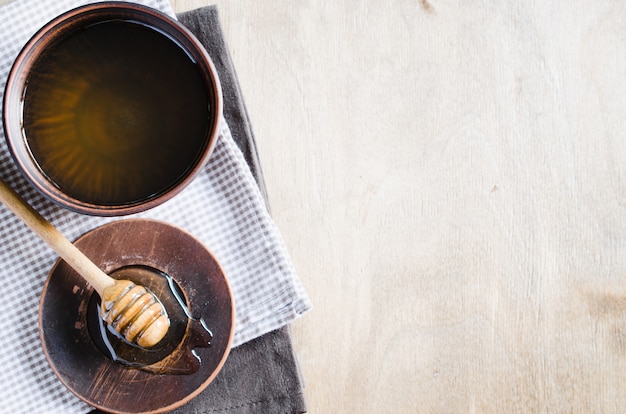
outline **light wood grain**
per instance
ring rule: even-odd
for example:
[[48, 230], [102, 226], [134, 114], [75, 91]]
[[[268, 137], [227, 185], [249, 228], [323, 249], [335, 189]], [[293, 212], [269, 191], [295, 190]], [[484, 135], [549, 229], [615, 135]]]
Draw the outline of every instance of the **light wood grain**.
[[[618, 413], [626, 411], [626, 42], [626, 3], [618, 1], [527, 2], [403, 0], [393, 2], [312, 0], [263, 2], [217, 1], [259, 144], [274, 215], [316, 308], [294, 325], [294, 336], [307, 387], [306, 392], [311, 413], [515, 412], [562, 413]], [[203, 1], [172, 1], [178, 11], [204, 5]]]

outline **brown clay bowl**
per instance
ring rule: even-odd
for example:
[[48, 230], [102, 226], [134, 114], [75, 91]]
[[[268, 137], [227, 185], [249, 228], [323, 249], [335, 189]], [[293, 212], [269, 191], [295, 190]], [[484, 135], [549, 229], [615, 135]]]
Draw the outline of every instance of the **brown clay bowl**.
[[141, 5], [122, 2], [101, 2], [80, 7], [51, 20], [31, 38], [17, 57], [8, 76], [3, 100], [3, 122], [8, 147], [20, 171], [46, 197], [65, 208], [84, 214], [107, 216], [125, 215], [149, 209], [171, 198], [187, 186], [206, 164], [215, 145], [222, 108], [221, 88], [215, 68], [203, 46], [184, 26], [161, 12]]
[[[45, 354], [53, 370], [66, 387], [85, 402], [106, 412], [121, 413], [152, 413], [165, 412], [181, 406], [205, 389], [221, 369], [228, 355], [234, 331], [234, 305], [228, 282], [218, 262], [202, 244], [190, 234], [174, 226], [158, 221], [143, 219], [130, 219], [110, 223], [89, 232], [74, 243], [102, 269], [115, 277], [131, 269], [148, 269], [169, 275], [192, 319], [184, 317], [179, 308], [172, 308], [161, 278], [157, 280], [141, 278], [133, 280], [149, 288], [163, 301], [173, 323], [164, 340], [148, 351], [133, 349], [122, 363], [112, 357], [125, 351], [125, 344], [111, 340], [115, 353], [103, 346], [101, 325], [92, 312], [98, 306], [99, 297], [88, 284], [63, 261], [59, 260], [52, 269], [44, 286], [40, 306], [39, 319], [40, 333]], [[198, 339], [197, 322], [201, 318], [211, 333], [209, 346], [193, 343]], [[139, 362], [133, 366], [130, 362]]]

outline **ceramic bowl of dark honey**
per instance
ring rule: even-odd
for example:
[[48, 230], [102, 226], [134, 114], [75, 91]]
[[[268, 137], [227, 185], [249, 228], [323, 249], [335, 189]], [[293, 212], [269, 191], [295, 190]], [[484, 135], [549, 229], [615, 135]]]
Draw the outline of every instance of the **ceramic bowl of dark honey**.
[[214, 66], [205, 49], [191, 33], [175, 20], [152, 8], [126, 2], [103, 2], [76, 8], [54, 19], [33, 35], [17, 57], [7, 79], [3, 104], [4, 131], [8, 147], [20, 171], [45, 196], [63, 207], [84, 214], [104, 216], [120, 216], [146, 210], [167, 201], [185, 188], [204, 168], [215, 145], [222, 108], [221, 88]]

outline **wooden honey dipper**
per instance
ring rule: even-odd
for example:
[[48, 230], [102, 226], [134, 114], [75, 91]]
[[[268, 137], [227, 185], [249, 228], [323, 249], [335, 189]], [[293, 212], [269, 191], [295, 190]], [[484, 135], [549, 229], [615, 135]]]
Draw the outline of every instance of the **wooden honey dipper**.
[[105, 273], [88, 258], [53, 226], [12, 190], [7, 184], [0, 180], [0, 200], [43, 240], [66, 262], [94, 288], [101, 298], [101, 317], [120, 334], [130, 342], [145, 348], [149, 348], [157, 344], [166, 334], [170, 325], [170, 321], [162, 304], [154, 294], [143, 287], [135, 284], [128, 280], [116, 280]]

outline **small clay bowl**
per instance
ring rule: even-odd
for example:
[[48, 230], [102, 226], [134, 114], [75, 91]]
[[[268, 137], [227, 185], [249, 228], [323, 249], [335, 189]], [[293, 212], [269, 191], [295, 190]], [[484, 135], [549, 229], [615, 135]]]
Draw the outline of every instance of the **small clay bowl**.
[[214, 65], [200, 42], [181, 24], [157, 10], [137, 4], [121, 2], [101, 2], [76, 8], [50, 21], [31, 38], [17, 57], [9, 73], [4, 94], [3, 117], [6, 141], [19, 170], [46, 197], [65, 208], [84, 214], [104, 216], [119, 216], [143, 211], [165, 202], [184, 189], [202, 169], [207, 162], [216, 142], [222, 110], [221, 87]]
[[[186, 403], [209, 385], [224, 364], [230, 349], [234, 330], [234, 304], [230, 288], [222, 269], [211, 253], [192, 235], [172, 225], [148, 219], [129, 219], [110, 223], [89, 232], [74, 243], [102, 269], [114, 277], [128, 277], [153, 291], [165, 305], [172, 322], [170, 329], [162, 342], [146, 351], [115, 340], [97, 316], [98, 294], [61, 259], [52, 269], [44, 286], [39, 310], [39, 328], [45, 354], [52, 368], [64, 385], [83, 401], [106, 412], [121, 413], [154, 413], [170, 411]], [[163, 284], [163, 279], [175, 286], [178, 298], [186, 307], [171, 306], [168, 283]]]

